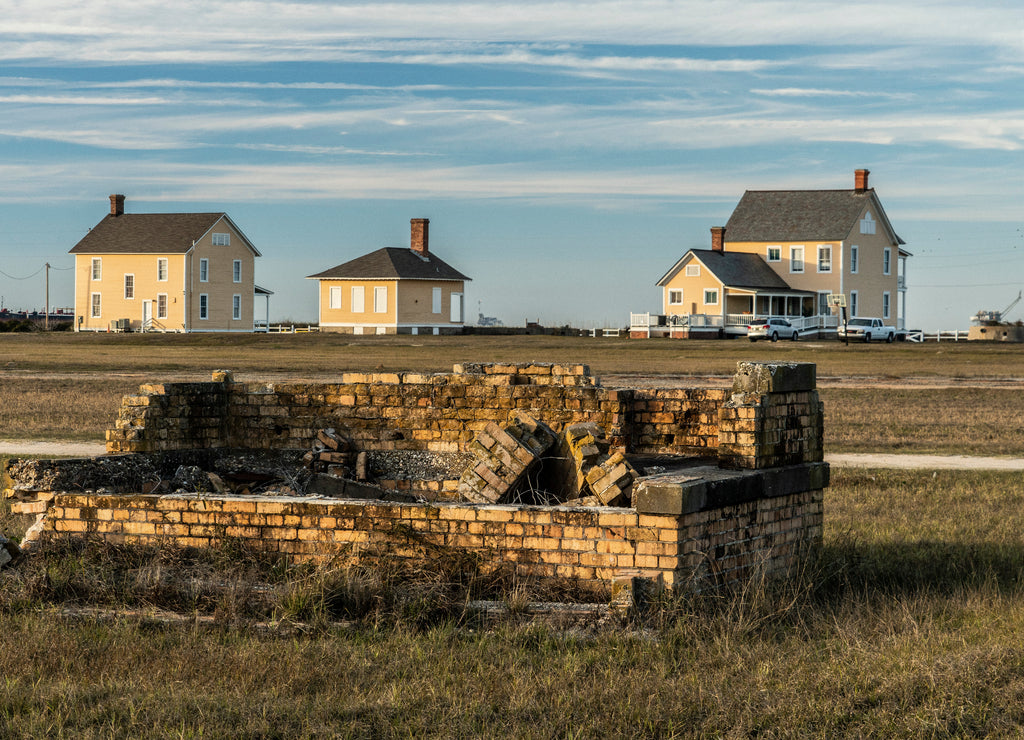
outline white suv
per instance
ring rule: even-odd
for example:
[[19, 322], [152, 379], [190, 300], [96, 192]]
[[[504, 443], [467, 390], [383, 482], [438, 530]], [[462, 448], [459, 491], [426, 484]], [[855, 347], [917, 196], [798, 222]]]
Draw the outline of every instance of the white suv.
[[787, 338], [796, 341], [799, 336], [799, 332], [788, 320], [781, 318], [770, 318], [748, 325], [748, 337], [752, 343], [761, 338], [769, 339], [774, 342], [781, 338]]

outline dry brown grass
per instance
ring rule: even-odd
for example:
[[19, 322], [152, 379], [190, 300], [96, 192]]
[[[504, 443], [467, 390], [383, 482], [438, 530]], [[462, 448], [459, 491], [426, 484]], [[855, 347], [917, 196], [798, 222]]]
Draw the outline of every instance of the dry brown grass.
[[825, 406], [825, 439], [827, 452], [883, 452], [929, 454], [996, 455], [1024, 456], [1024, 394], [1019, 390], [972, 388], [938, 389], [898, 389], [884, 388], [838, 389], [826, 388], [819, 391]]
[[[248, 629], [244, 619], [223, 621], [216, 629], [168, 625], [134, 617], [69, 620], [18, 593], [36, 586], [82, 604], [97, 587], [102, 600], [131, 582], [151, 599], [162, 599], [160, 569], [177, 567], [164, 556], [65, 553], [46, 563], [48, 581], [5, 570], [0, 595], [0, 737], [877, 737], [1017, 737], [1024, 722], [1024, 647], [1024, 546], [1019, 525], [1024, 483], [1017, 474], [942, 472], [838, 471], [827, 496], [824, 549], [813, 568], [787, 584], [733, 594], [667, 598], [652, 623], [588, 632], [509, 622], [489, 630], [466, 625], [444, 593], [435, 612], [430, 599], [411, 598], [412, 612], [373, 610], [381, 591], [323, 579], [332, 588], [348, 589], [371, 610], [357, 625], [302, 634]], [[308, 587], [310, 574], [300, 570], [294, 589]], [[229, 558], [219, 565], [227, 574], [241, 565]]]
[[103, 440], [105, 430], [113, 425], [122, 396], [137, 391], [139, 381], [120, 378], [101, 380], [93, 378], [36, 379], [0, 377], [0, 439], [20, 439]]
[[739, 360], [815, 361], [821, 376], [920, 377], [1024, 377], [1024, 347], [1017, 345], [972, 343], [844, 345], [838, 341], [752, 344], [743, 339], [722, 341], [638, 340], [606, 338], [537, 336], [402, 336], [360, 337], [332, 334], [256, 335], [126, 335], [64, 334], [0, 335], [0, 372], [11, 367], [18, 371], [132, 373], [165, 378], [207, 376], [210, 370], [224, 367], [244, 374], [281, 373], [299, 377], [382, 368], [386, 370], [446, 371], [457, 361], [532, 361], [588, 363], [596, 374], [732, 375]]

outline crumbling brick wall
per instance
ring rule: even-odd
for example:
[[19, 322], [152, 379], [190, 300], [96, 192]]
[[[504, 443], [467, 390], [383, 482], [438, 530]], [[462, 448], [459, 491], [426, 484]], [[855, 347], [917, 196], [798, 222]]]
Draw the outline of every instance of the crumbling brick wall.
[[400, 560], [420, 563], [447, 552], [471, 556], [483, 573], [505, 567], [521, 577], [609, 586], [627, 575], [658, 579], [666, 585], [741, 582], [756, 569], [772, 575], [792, 568], [821, 537], [822, 493], [820, 488], [777, 496], [740, 498], [724, 505], [717, 501], [684, 513], [645, 513], [630, 509], [438, 504], [395, 504], [268, 497], [212, 498], [191, 494], [167, 496], [121, 496], [59, 493], [51, 504], [46, 536], [55, 539], [86, 536], [109, 543], [210, 547], [232, 540], [300, 562], [311, 561], [348, 565]]
[[753, 468], [821, 460], [822, 408], [816, 391], [814, 365], [739, 363], [745, 386], [728, 390], [700, 389], [608, 389], [601, 387], [585, 365], [531, 364], [456, 365], [451, 374], [389, 373], [343, 373], [340, 383], [271, 383], [233, 382], [226, 372], [216, 382], [142, 385], [138, 395], [124, 397], [115, 428], [107, 432], [108, 452], [143, 452], [211, 448], [308, 450], [321, 428], [342, 429], [358, 449], [465, 452], [488, 423], [503, 424], [516, 411], [527, 411], [559, 432], [572, 423], [593, 422], [604, 428], [613, 449], [635, 454], [675, 454], [723, 459], [725, 466]]

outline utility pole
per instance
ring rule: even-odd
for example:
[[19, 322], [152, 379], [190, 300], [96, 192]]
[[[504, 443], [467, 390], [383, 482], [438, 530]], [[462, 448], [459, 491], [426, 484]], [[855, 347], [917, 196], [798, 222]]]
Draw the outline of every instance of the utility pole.
[[47, 332], [49, 329], [49, 275], [50, 265], [47, 261], [45, 265], [46, 270], [45, 275], [45, 305], [44, 328]]

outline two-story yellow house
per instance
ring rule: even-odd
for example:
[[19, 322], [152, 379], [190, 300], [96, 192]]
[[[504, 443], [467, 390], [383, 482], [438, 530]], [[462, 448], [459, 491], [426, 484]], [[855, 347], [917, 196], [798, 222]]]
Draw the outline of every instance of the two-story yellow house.
[[125, 195], [110, 195], [110, 212], [69, 252], [75, 255], [75, 327], [77, 331], [103, 331], [252, 332], [254, 328], [254, 294], [257, 290], [254, 281], [254, 259], [261, 254], [225, 213], [181, 213], [125, 214], [124, 207]]
[[359, 334], [436, 334], [457, 333], [464, 325], [465, 301], [464, 284], [470, 279], [429, 251], [429, 219], [411, 219], [411, 248], [383, 248], [308, 277], [318, 282], [318, 309], [320, 330]]
[[837, 317], [828, 303], [828, 295], [844, 295], [849, 316], [876, 316], [905, 329], [905, 259], [912, 255], [902, 248], [904, 241], [896, 234], [874, 190], [868, 186], [868, 169], [855, 170], [853, 190], [746, 191], [725, 227], [711, 228], [711, 250], [689, 250], [657, 283], [662, 289], [666, 333], [688, 334], [690, 329], [716, 329], [720, 333], [742, 333], [755, 318], [782, 316], [797, 319], [802, 330], [828, 329], [836, 326]]

